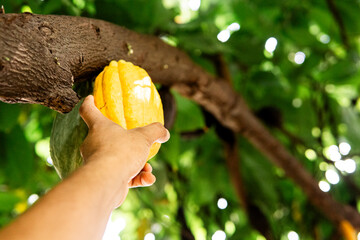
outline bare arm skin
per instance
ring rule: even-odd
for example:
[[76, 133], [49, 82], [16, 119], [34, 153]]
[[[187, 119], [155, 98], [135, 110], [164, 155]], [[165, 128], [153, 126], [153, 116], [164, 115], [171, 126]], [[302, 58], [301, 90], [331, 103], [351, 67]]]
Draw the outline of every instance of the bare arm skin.
[[155, 182], [155, 176], [151, 173], [152, 169], [146, 161], [152, 142], [166, 142], [169, 138], [169, 133], [159, 122], [140, 128], [125, 130], [102, 115], [99, 110], [95, 107], [93, 97], [88, 96], [80, 109], [80, 114], [89, 127], [89, 133], [82, 146], [81, 151], [85, 161], [84, 165], [50, 191], [14, 222], [0, 231], [0, 239], [15, 240], [50, 240], [65, 240], [77, 240], [81, 239], [92, 240], [97, 240], [101, 239], [111, 212], [123, 202], [128, 192], [129, 187], [148, 186]]

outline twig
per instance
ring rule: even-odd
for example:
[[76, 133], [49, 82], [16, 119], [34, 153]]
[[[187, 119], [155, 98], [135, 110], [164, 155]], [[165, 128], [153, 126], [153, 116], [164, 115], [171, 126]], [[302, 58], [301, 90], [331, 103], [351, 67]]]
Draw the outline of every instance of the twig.
[[[217, 134], [223, 142], [225, 150], [225, 154], [226, 162], [228, 169], [230, 177], [241, 205], [246, 210], [248, 206], [247, 203], [246, 193], [241, 174], [240, 165], [239, 161], [241, 160], [238, 153], [237, 138], [235, 133], [230, 129], [223, 126], [214, 117], [213, 121], [215, 124]], [[225, 80], [228, 84], [232, 85], [232, 78], [227, 64], [222, 54], [217, 54], [213, 59], [214, 64], [218, 75], [221, 79]], [[209, 113], [205, 115], [209, 115]]]
[[348, 37], [346, 32], [346, 28], [340, 13], [338, 9], [335, 4], [334, 0], [326, 0], [326, 2], [330, 11], [334, 18], [334, 19], [338, 26], [341, 39], [346, 49], [349, 49], [350, 45]]
[[181, 239], [184, 240], [195, 240], [195, 238], [190, 229], [187, 223], [185, 216], [185, 214], [183, 206], [180, 205], [177, 212], [176, 219], [177, 221], [181, 223], [181, 227], [180, 231]]
[[[243, 180], [241, 172], [241, 158], [239, 154], [236, 134], [230, 129], [223, 126], [215, 119], [213, 119], [216, 128], [216, 132], [219, 137], [223, 142], [225, 151], [225, 155], [226, 163], [230, 177], [230, 179], [235, 189], [235, 191], [240, 203], [246, 212], [249, 220], [253, 228], [260, 232], [267, 240], [271, 240], [274, 239], [270, 225], [262, 210], [250, 199], [248, 199], [247, 194]], [[224, 58], [221, 54], [218, 54], [214, 61], [217, 72], [221, 80], [225, 81], [230, 85], [232, 85], [232, 80], [229, 68]], [[206, 114], [209, 115], [210, 113]]]
[[237, 141], [235, 137], [235, 141], [233, 143], [225, 142], [224, 143], [225, 153], [226, 163], [232, 184], [233, 184], [235, 191], [242, 207], [246, 210], [247, 208], [247, 201], [246, 194], [243, 181], [242, 179], [240, 166], [239, 161], [241, 161], [238, 151]]
[[173, 128], [172, 127], [175, 121], [177, 109], [176, 102], [169, 88], [165, 86], [162, 86], [159, 91], [160, 96], [163, 104], [164, 118], [164, 124], [167, 129]]
[[184, 139], [188, 140], [192, 139], [197, 138], [203, 135], [207, 132], [207, 128], [198, 128], [200, 129], [196, 129], [191, 131], [184, 131], [180, 133], [181, 137]]

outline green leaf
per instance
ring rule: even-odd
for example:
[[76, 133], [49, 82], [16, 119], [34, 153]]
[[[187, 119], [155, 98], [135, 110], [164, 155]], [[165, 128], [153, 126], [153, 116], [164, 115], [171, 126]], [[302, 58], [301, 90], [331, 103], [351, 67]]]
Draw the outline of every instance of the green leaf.
[[131, 29], [135, 29], [138, 31], [146, 33], [151, 33], [158, 29], [164, 28], [170, 21], [172, 14], [163, 7], [161, 1], [155, 0], [124, 0], [120, 1], [112, 0], [96, 0], [95, 4], [97, 11], [96, 16], [102, 19], [104, 19], [120, 25], [125, 26]]
[[250, 194], [249, 197], [253, 200], [250, 200], [257, 203], [257, 204], [261, 203], [261, 207], [263, 210], [265, 206], [268, 211], [274, 210], [278, 200], [277, 192], [275, 188], [275, 184], [276, 180], [274, 175], [274, 171], [272, 171], [272, 166], [262, 156], [255, 152], [253, 148], [245, 145], [248, 143], [242, 143], [242, 149], [243, 149], [241, 158], [242, 160], [242, 173], [245, 180], [246, 186], [246, 190]]
[[13, 127], [17, 124], [17, 120], [20, 114], [21, 108], [19, 105], [3, 103], [4, 102], [0, 102], [0, 131], [10, 131], [12, 127]]
[[176, 132], [171, 132], [171, 137], [169, 141], [161, 146], [160, 154], [167, 162], [171, 164], [174, 169], [178, 169], [178, 160], [180, 153], [180, 138], [179, 134], [175, 133]]
[[263, 52], [264, 50], [264, 46], [266, 39], [260, 39], [256, 37], [248, 30], [242, 30], [233, 33], [230, 38], [228, 42], [226, 43], [228, 47], [227, 49], [227, 53], [231, 54], [241, 62], [245, 63], [247, 65], [253, 65], [260, 64], [265, 58]]
[[88, 127], [79, 114], [79, 110], [83, 101], [82, 99], [72, 110], [72, 111], [66, 114], [62, 114], [58, 113], [56, 116], [51, 133], [50, 142], [50, 152], [53, 163], [56, 170], [61, 178], [65, 178], [83, 164], [83, 159], [80, 152], [80, 147], [87, 135], [88, 131]]
[[28, 182], [34, 169], [34, 156], [33, 152], [29, 143], [26, 139], [23, 131], [18, 124], [6, 135], [4, 135], [4, 145], [5, 155], [4, 153], [5, 161], [5, 173], [7, 177], [8, 181], [11, 186], [22, 186], [28, 184]]
[[[352, 60], [348, 59], [346, 59], [338, 62], [331, 66], [327, 69], [321, 75], [321, 79], [323, 79], [330, 83], [337, 84], [344, 84], [358, 81], [360, 77], [358, 64]], [[356, 79], [355, 77], [356, 74]]]
[[360, 138], [360, 121], [358, 115], [359, 114], [353, 110], [355, 109], [348, 108], [345, 108], [341, 109], [342, 120], [346, 125], [347, 140], [348, 140], [352, 147], [352, 152], [360, 152], [360, 144], [359, 146]]
[[44, 3], [43, 10], [43, 14], [50, 14], [56, 12], [62, 8], [63, 6], [62, 2], [58, 0], [48, 0], [50, 1], [45, 1]]
[[21, 199], [13, 193], [9, 192], [0, 192], [0, 212], [9, 212], [14, 209], [15, 204]]
[[177, 109], [177, 116], [175, 121], [174, 128], [177, 132], [196, 130], [199, 129], [203, 129], [205, 125], [205, 122], [200, 107], [190, 100], [185, 98], [178, 94], [179, 93], [174, 92], [174, 96], [176, 101]]

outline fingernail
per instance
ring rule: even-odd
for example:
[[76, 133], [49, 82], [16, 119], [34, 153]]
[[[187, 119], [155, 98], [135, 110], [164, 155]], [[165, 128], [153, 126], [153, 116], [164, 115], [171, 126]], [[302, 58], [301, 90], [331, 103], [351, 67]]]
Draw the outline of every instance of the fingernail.
[[146, 181], [142, 178], [141, 177], [141, 182], [142, 186], [147, 186], [147, 185]]

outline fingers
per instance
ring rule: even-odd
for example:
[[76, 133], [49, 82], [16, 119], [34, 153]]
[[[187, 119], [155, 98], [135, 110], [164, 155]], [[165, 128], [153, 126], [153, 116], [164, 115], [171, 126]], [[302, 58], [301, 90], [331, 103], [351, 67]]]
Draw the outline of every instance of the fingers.
[[147, 162], [142, 170], [143, 171], [148, 172], [152, 172], [152, 166], [148, 163]]
[[95, 105], [94, 101], [94, 97], [91, 95], [90, 95], [86, 97], [81, 107], [80, 108], [79, 112], [81, 116], [89, 128], [92, 128], [95, 123], [101, 121], [102, 121], [106, 118]]
[[150, 172], [141, 171], [140, 173], [129, 182], [129, 187], [133, 188], [136, 187], [143, 187], [152, 185], [156, 180], [156, 177]]
[[169, 140], [170, 136], [170, 135], [169, 131], [161, 124], [162, 123], [156, 122], [143, 127], [137, 128], [136, 130], [141, 132], [146, 137], [150, 144], [153, 144], [154, 142], [163, 143]]
[[148, 186], [152, 185], [156, 180], [155, 176], [150, 172], [152, 172], [152, 168], [150, 164], [148, 163], [146, 163], [144, 167], [140, 173], [132, 179], [129, 183], [129, 187], [133, 187]]

